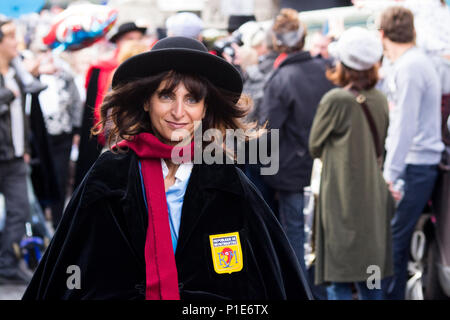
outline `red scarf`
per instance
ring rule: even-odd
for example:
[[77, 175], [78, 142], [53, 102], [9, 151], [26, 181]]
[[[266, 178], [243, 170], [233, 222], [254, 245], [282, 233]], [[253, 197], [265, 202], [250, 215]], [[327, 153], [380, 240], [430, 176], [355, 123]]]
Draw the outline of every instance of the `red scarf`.
[[178, 278], [170, 231], [168, 212], [163, 175], [161, 165], [161, 158], [166, 159], [170, 159], [172, 154], [172, 150], [176, 149], [177, 155], [183, 156], [183, 153], [186, 154], [187, 148], [191, 148], [191, 154], [193, 157], [193, 142], [190, 146], [182, 147], [175, 147], [167, 145], [158, 140], [155, 136], [149, 133], [142, 133], [135, 136], [132, 141], [121, 141], [118, 145], [121, 147], [128, 147], [134, 151], [141, 161], [142, 175], [146, 194], [148, 213], [148, 225], [145, 246], [146, 278], [146, 300], [179, 300]]

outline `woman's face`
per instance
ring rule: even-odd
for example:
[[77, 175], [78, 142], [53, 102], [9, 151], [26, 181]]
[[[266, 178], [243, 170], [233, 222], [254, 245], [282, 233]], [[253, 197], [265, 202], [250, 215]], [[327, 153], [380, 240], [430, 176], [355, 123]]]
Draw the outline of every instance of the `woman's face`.
[[144, 107], [145, 111], [149, 113], [153, 131], [157, 137], [164, 143], [171, 145], [175, 145], [180, 141], [188, 137], [192, 137], [195, 128], [194, 123], [202, 120], [206, 110], [204, 97], [200, 100], [196, 99], [186, 88], [182, 82], [171, 92], [164, 90], [166, 81], [162, 81], [158, 88], [151, 97], [150, 102]]

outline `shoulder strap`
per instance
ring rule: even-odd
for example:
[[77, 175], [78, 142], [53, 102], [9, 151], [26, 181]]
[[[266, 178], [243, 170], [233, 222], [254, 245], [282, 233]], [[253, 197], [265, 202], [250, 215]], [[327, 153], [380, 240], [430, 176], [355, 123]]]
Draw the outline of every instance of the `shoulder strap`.
[[379, 142], [379, 138], [374, 120], [370, 113], [370, 112], [366, 103], [366, 97], [354, 88], [353, 87], [349, 89], [350, 92], [355, 95], [356, 99], [356, 100], [361, 106], [363, 110], [369, 125], [372, 135], [375, 146], [376, 154], [377, 158], [381, 158], [383, 153], [382, 148]]

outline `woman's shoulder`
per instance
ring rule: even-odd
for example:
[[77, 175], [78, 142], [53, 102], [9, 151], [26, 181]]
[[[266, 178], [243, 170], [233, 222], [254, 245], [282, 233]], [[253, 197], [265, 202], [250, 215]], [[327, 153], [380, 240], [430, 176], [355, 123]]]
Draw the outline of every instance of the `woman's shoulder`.
[[356, 104], [355, 96], [349, 91], [342, 88], [333, 88], [324, 95], [321, 100], [319, 105], [326, 110], [327, 113], [330, 112], [334, 113], [339, 111], [340, 113], [349, 111], [354, 104]]
[[336, 103], [353, 101], [355, 99], [353, 94], [347, 90], [342, 88], [333, 88], [324, 95], [321, 102], [324, 103]]
[[129, 175], [129, 171], [134, 159], [136, 158], [134, 153], [130, 150], [125, 153], [115, 153], [108, 151], [102, 153], [95, 162], [85, 177], [86, 183], [91, 184], [93, 183], [98, 184], [102, 184], [108, 186], [114, 186], [127, 179]]
[[106, 151], [101, 154], [96, 161], [92, 167], [98, 170], [99, 169], [114, 169], [123, 165], [130, 162], [132, 158], [133, 152], [134, 151], [130, 150], [123, 153], [118, 153], [110, 151]]
[[387, 99], [385, 94], [381, 91], [376, 88], [372, 88], [372, 89], [365, 91], [365, 93], [367, 96], [371, 96], [374, 100], [375, 99], [380, 102], [386, 102], [387, 104]]
[[[355, 96], [352, 92], [343, 88], [334, 88], [326, 93], [322, 98], [321, 103], [326, 104], [336, 104], [349, 105], [349, 103], [357, 103]], [[378, 102], [387, 102], [385, 95], [379, 90], [375, 88], [370, 88], [372, 89], [362, 91], [362, 94], [369, 98], [370, 100], [374, 100]]]

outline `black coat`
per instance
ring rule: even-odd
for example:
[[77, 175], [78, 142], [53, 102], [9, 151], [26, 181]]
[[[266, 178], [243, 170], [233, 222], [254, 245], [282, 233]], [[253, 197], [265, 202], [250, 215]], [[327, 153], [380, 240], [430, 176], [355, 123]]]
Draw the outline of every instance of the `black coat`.
[[[280, 225], [258, 192], [241, 171], [232, 165], [203, 165], [194, 165], [184, 199], [178, 243], [175, 255], [181, 299], [309, 299], [309, 291], [293, 250]], [[137, 157], [133, 151], [119, 155], [106, 152], [98, 159], [74, 194], [51, 243], [44, 255], [33, 278], [24, 295], [24, 300], [45, 299], [145, 299], [145, 264], [144, 251], [147, 223], [147, 213], [142, 193]], [[229, 274], [217, 274], [214, 269], [208, 236], [239, 231], [243, 255], [243, 270]], [[66, 269], [71, 265], [78, 265], [81, 271], [81, 289], [68, 289], [66, 283], [69, 276]]]
[[308, 144], [309, 134], [317, 107], [323, 95], [335, 86], [325, 77], [326, 63], [323, 59], [311, 57], [309, 53], [304, 51], [290, 54], [278, 67], [267, 82], [260, 108], [260, 124], [267, 120], [270, 129], [279, 129], [279, 170], [277, 174], [264, 176], [264, 180], [273, 188], [277, 190], [300, 192], [304, 186], [309, 185], [312, 166], [312, 159], [308, 150]]
[[80, 131], [79, 157], [77, 161], [74, 182], [75, 189], [79, 185], [89, 169], [97, 159], [101, 152], [102, 147], [98, 142], [97, 138], [91, 136], [91, 131], [94, 121], [94, 108], [98, 93], [98, 81], [100, 72], [100, 68], [93, 68], [88, 82], [86, 94], [86, 99], [83, 111], [82, 123]]
[[65, 196], [61, 194], [58, 179], [55, 168], [53, 152], [40, 104], [38, 99], [38, 95], [34, 94], [31, 101], [31, 110], [29, 118], [30, 131], [30, 135], [29, 139], [31, 148], [31, 179], [33, 186], [33, 190], [41, 205], [48, 205], [59, 201]]

